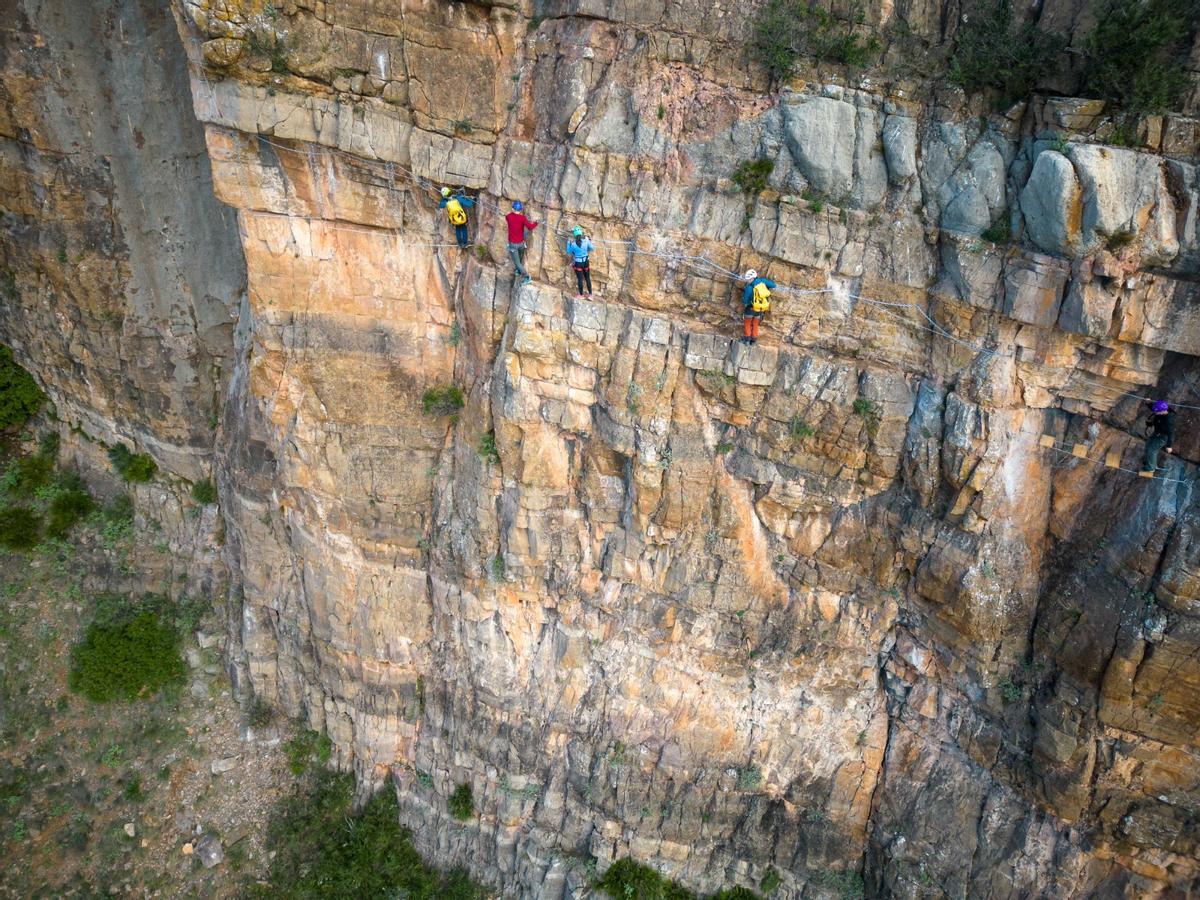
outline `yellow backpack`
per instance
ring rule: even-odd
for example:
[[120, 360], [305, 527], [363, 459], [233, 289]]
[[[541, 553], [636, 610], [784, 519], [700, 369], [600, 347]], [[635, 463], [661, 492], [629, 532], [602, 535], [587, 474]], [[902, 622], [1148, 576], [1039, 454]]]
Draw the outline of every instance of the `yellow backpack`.
[[765, 283], [760, 282], [754, 285], [753, 291], [751, 307], [754, 312], [764, 312], [769, 311], [771, 294]]
[[450, 223], [457, 226], [467, 224], [467, 215], [464, 208], [457, 198], [452, 197], [448, 201], [445, 207]]

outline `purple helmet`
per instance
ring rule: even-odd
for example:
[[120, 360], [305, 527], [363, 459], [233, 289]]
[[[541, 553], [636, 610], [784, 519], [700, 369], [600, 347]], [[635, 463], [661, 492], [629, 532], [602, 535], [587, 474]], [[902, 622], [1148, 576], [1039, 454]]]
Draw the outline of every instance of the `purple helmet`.
[[1153, 405], [1153, 413], [1166, 413], [1169, 408], [1168, 402], [1159, 400], [1161, 401], [1155, 401]]

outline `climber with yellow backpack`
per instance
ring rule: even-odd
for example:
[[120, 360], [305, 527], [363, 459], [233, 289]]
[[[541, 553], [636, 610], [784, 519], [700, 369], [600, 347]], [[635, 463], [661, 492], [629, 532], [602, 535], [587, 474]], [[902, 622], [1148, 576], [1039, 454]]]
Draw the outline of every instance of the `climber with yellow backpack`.
[[442, 187], [441, 192], [442, 199], [439, 208], [445, 208], [450, 222], [455, 228], [457, 242], [460, 248], [465, 248], [469, 245], [468, 226], [468, 217], [466, 209], [474, 206], [474, 200], [464, 195], [461, 191], [453, 194], [449, 187]]
[[777, 285], [770, 279], [759, 276], [755, 269], [750, 269], [744, 274], [744, 279], [747, 283], [743, 293], [743, 322], [744, 334], [740, 341], [744, 344], [755, 344], [758, 337], [762, 317], [770, 308], [771, 292]]

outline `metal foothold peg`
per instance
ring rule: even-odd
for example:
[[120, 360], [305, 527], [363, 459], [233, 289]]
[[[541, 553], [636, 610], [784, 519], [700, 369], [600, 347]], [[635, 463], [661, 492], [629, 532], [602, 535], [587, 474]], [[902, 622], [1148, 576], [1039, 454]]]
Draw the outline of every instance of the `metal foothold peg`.
[[1086, 445], [1080, 444], [1073, 444], [1072, 455], [1079, 458], [1086, 458], [1088, 449]]
[[1048, 434], [1044, 434], [1040, 436], [1039, 441], [1040, 446], [1045, 447], [1053, 447], [1055, 443], [1055, 436]]

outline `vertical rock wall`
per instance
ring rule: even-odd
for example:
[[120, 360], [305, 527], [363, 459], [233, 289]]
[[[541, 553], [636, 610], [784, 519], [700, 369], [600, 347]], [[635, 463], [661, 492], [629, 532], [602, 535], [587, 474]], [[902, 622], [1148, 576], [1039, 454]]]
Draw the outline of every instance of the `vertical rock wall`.
[[[1135, 149], [1104, 145], [1108, 119], [1096, 104], [1051, 97], [996, 115], [889, 68], [850, 88], [843, 72], [818, 70], [772, 94], [743, 62], [748, 13], [741, 3], [182, 2], [174, 8], [217, 197], [235, 213], [248, 286], [237, 330], [193, 328], [185, 342], [221, 360], [206, 388], [227, 382], [216, 453], [232, 586], [231, 661], [240, 684], [330, 732], [341, 764], [374, 785], [390, 779], [422, 849], [517, 896], [582, 896], [596, 868], [630, 855], [704, 892], [780, 874], [779, 896], [833, 896], [857, 872], [876, 896], [1139, 896], [1196, 889], [1198, 682], [1194, 409], [1181, 410], [1178, 452], [1160, 481], [1137, 478], [1141, 451], [1139, 397], [1150, 393], [1197, 406], [1198, 122], [1180, 114], [1146, 125]], [[752, 265], [783, 285], [758, 346], [736, 344], [741, 288], [732, 276]], [[499, 216], [515, 198], [532, 206], [531, 286], [514, 286]], [[480, 190], [471, 252], [454, 249], [435, 192], [443, 182]], [[595, 298], [575, 298], [559, 241], [575, 222], [597, 237]], [[902, 15], [918, 45], [935, 47], [947, 30], [940, 10], [885, 8], [870, 12], [882, 35]], [[147, 406], [127, 426], [200, 447], [199, 421]], [[238, 263], [210, 266], [187, 254], [177, 268], [213, 296], [236, 293]], [[747, 197], [730, 180], [737, 163], [764, 157], [775, 163], [764, 192]], [[227, 246], [201, 185], [151, 203], [197, 203], [217, 245]], [[0, 325], [21, 350], [38, 321], [22, 290], [22, 311]], [[424, 395], [456, 384], [465, 392], [462, 410], [425, 411]], [[450, 818], [446, 799], [469, 783], [478, 813], [465, 823]], [[1042, 16], [1075, 34], [1090, 12], [1047, 4]], [[146, 402], [170, 404], [190, 383], [179, 369]], [[1007, 218], [1016, 240], [996, 247], [980, 234]], [[25, 354], [50, 387], [69, 371]], [[144, 333], [166, 342], [170, 319], [147, 319]], [[4, 70], [23, 78], [31, 63], [8, 54]], [[896, 37], [883, 55], [889, 67], [909, 46]], [[186, 476], [187, 452], [159, 459]], [[78, 409], [103, 402], [74, 388]], [[103, 314], [81, 333], [106, 334]], [[91, 292], [111, 304], [115, 283]]]

